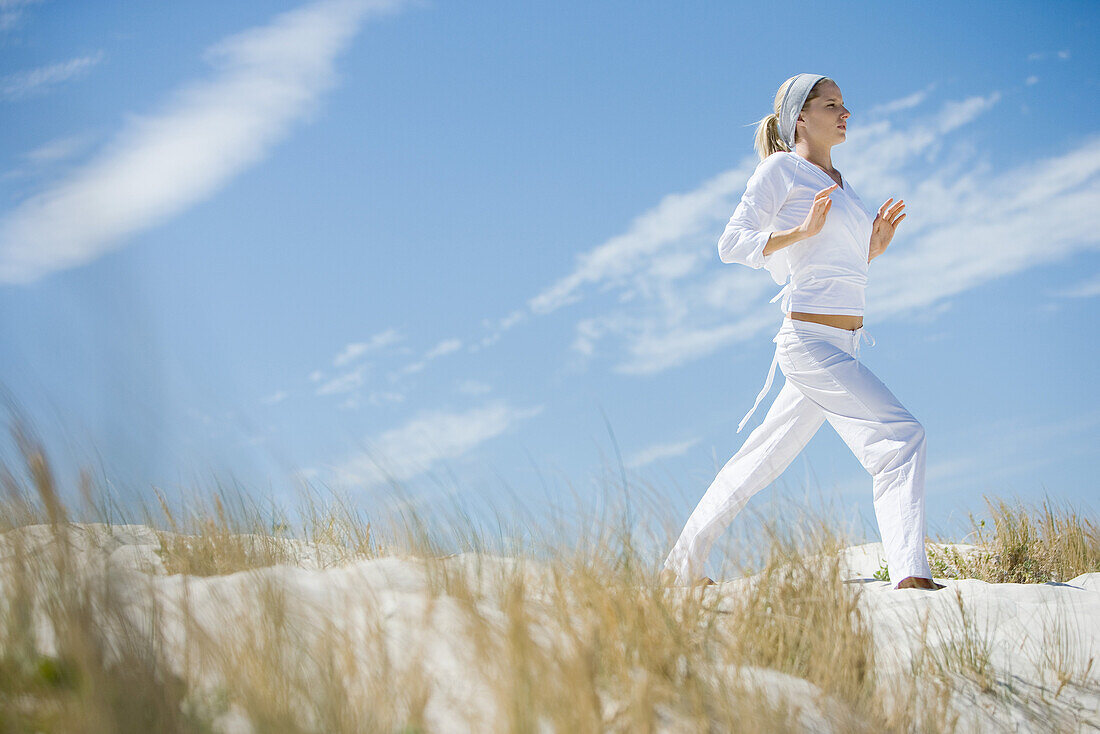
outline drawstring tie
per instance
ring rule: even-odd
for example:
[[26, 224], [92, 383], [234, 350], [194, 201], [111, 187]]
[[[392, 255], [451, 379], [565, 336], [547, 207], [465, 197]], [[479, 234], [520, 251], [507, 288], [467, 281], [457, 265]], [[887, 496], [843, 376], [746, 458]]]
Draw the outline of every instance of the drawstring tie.
[[855, 331], [859, 333], [853, 335], [854, 341], [854, 356], [857, 362], [859, 361], [860, 347], [862, 340], [867, 340], [869, 346], [873, 347], [875, 343], [874, 338], [862, 327]]
[[[739, 433], [757, 408], [764, 397], [769, 391], [773, 382], [774, 375], [778, 360], [779, 340], [781, 336], [777, 333], [772, 341], [777, 344], [767, 377], [762, 390], [758, 394], [752, 407], [740, 422], [737, 431]], [[852, 332], [854, 358], [859, 362], [861, 340], [867, 339], [869, 346], [874, 347], [875, 339], [862, 327]], [[785, 293], [789, 293], [787, 286], [771, 301], [773, 302]]]
[[781, 298], [783, 298], [780, 308], [784, 313], [790, 313], [790, 295], [795, 290], [794, 281], [792, 280], [788, 280], [783, 287], [769, 302], [773, 303]]
[[[737, 433], [739, 433], [747, 422], [771, 387], [778, 358], [778, 334], [772, 339], [777, 345], [763, 389], [758, 395], [751, 409], [739, 423]], [[795, 287], [793, 279], [788, 279], [782, 289], [770, 300], [770, 304], [782, 298], [781, 309], [784, 313], [789, 313], [790, 296]]]
[[759, 392], [751, 409], [740, 422], [737, 429], [737, 433], [739, 433], [759, 405], [764, 396], [768, 393], [772, 384], [775, 370], [778, 358], [778, 343], [779, 335], [777, 334], [772, 340], [777, 344], [765, 383], [763, 389]]

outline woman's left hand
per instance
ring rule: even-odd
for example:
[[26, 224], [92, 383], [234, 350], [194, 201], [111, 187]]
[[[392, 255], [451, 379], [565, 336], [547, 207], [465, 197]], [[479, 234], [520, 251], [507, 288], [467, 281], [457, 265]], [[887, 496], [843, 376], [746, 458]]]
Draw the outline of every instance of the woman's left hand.
[[873, 223], [869, 246], [869, 255], [868, 262], [882, 253], [890, 243], [898, 225], [906, 217], [904, 213], [899, 214], [904, 207], [904, 203], [902, 199], [891, 207], [892, 197], [879, 208], [877, 216]]

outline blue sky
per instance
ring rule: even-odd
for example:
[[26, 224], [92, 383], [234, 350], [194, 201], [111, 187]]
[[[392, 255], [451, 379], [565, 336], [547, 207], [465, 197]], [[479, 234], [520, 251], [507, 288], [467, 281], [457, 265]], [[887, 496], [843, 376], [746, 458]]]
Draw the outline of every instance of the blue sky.
[[[719, 262], [715, 244], [755, 165], [754, 128], [785, 78], [805, 70], [836, 78], [851, 112], [847, 141], [833, 149], [833, 162], [873, 209], [890, 197], [905, 199], [908, 214], [887, 252], [871, 264], [865, 326], [878, 343], [860, 355], [927, 428], [929, 531], [950, 531], [989, 494], [1095, 505], [1100, 432], [1095, 309], [1100, 289], [1100, 142], [1096, 3], [785, 4], [786, 14], [759, 3], [258, 2], [157, 5], [0, 0], [0, 383], [34, 421], [66, 480], [88, 465], [121, 492], [145, 497], [234, 481], [261, 496], [288, 502], [301, 478], [346, 492], [369, 510], [384, 502], [390, 477], [416, 497], [526, 506], [589, 500], [623, 475], [651, 499], [641, 510], [675, 531], [769, 406], [783, 377], [744, 431], [734, 432], [765, 379], [781, 317], [768, 273]], [[870, 522], [870, 478], [827, 424], [777, 484], [776, 490], [826, 499]]]

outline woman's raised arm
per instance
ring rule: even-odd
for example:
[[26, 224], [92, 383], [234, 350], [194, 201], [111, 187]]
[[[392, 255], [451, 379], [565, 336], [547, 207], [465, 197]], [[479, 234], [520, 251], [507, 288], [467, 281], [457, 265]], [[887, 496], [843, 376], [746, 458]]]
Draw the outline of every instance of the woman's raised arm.
[[767, 257], [775, 252], [818, 233], [822, 227], [831, 204], [830, 195], [837, 184], [816, 193], [814, 204], [803, 223], [790, 229], [775, 231], [766, 230], [785, 201], [793, 183], [791, 175], [780, 166], [781, 160], [773, 162], [765, 160], [749, 179], [740, 202], [718, 242], [719, 256], [722, 262], [744, 264], [756, 269], [767, 265]]

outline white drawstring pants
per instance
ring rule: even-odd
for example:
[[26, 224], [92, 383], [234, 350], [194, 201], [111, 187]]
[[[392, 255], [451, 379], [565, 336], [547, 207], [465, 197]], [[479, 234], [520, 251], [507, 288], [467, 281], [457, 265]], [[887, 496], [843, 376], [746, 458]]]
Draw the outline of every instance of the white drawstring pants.
[[910, 576], [932, 578], [925, 549], [924, 489], [926, 453], [924, 428], [871, 371], [857, 360], [863, 329], [851, 330], [787, 318], [773, 340], [777, 345], [771, 370], [757, 404], [769, 388], [776, 363], [787, 379], [761, 424], [751, 432], [744, 444], [719, 472], [690, 517], [662, 567], [675, 571], [678, 583], [690, 583], [701, 577], [713, 543], [753, 495], [773, 483], [800, 452], [827, 419], [872, 477], [874, 508], [893, 585]]

